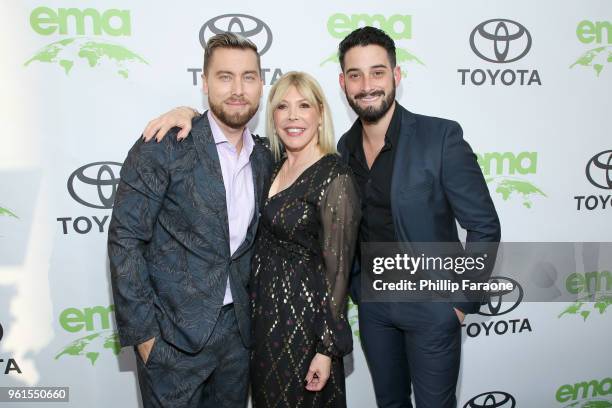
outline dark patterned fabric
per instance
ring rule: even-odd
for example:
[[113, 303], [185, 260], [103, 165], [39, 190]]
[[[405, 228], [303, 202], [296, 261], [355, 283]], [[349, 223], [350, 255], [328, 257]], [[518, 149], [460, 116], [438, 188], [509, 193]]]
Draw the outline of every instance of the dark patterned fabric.
[[249, 351], [241, 341], [233, 306], [228, 304], [221, 311], [214, 329], [206, 345], [199, 353], [194, 354], [182, 352], [159, 337], [155, 343], [145, 364], [136, 351], [139, 382], [144, 408], [245, 408], [248, 390]]
[[[355, 184], [349, 168], [335, 155], [327, 155], [305, 170], [292, 185], [267, 200], [263, 209], [253, 261], [252, 316], [254, 347], [251, 358], [251, 375], [253, 404], [255, 408], [298, 407], [346, 407], [343, 357], [352, 350], [352, 336], [346, 313], [347, 288], [360, 218], [360, 206]], [[317, 352], [333, 357], [331, 376], [322, 392], [310, 392], [305, 389], [305, 378], [312, 359]]]
[[250, 344], [249, 302], [247, 289], [250, 272], [252, 249], [264, 187], [271, 174], [271, 156], [267, 148], [260, 143], [256, 143], [251, 158], [255, 192], [255, 213], [243, 244], [230, 256], [228, 220], [224, 185], [216, 146], [205, 114], [194, 121], [190, 136], [181, 142], [176, 140], [176, 129], [172, 131], [159, 143], [145, 143], [140, 140], [132, 147], [123, 165], [109, 230], [108, 245], [112, 284], [119, 338], [122, 346], [137, 345], [161, 333], [164, 340], [187, 352], [199, 352], [212, 332], [223, 302], [228, 274], [241, 334], [246, 345]]

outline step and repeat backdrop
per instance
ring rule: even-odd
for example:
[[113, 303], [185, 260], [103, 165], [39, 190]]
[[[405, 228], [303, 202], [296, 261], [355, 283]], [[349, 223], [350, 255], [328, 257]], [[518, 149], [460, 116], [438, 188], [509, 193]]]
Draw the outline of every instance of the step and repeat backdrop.
[[[299, 69], [315, 75], [325, 90], [333, 112], [337, 139], [355, 119], [338, 84], [337, 43], [358, 26], [373, 25], [384, 29], [395, 41], [403, 75], [397, 98], [410, 111], [458, 120], [477, 156], [500, 216], [504, 242], [612, 242], [612, 4], [609, 0], [471, 1], [434, 0], [359, 2], [339, 0], [284, 3], [269, 0], [212, 2], [190, 1], [173, 2], [44, 0], [30, 1], [4, 0], [0, 5], [2, 60], [0, 67], [0, 386], [69, 386], [71, 407], [139, 406], [133, 350], [118, 347], [106, 249], [107, 230], [122, 161], [149, 119], [179, 104], [205, 108], [201, 87], [202, 46], [213, 33], [226, 30], [242, 33], [259, 46], [265, 87], [262, 109], [270, 86], [285, 72]], [[594, 265], [585, 261], [589, 246], [568, 244], [568, 259], [576, 265], [571, 281], [559, 283], [559, 289], [576, 295], [576, 303], [526, 303], [518, 296], [494, 299], [477, 314], [468, 316], [463, 327], [463, 355], [458, 397], [460, 407], [612, 407], [612, 265]], [[358, 316], [353, 306], [350, 313], [356, 350], [346, 359], [348, 406], [375, 407], [370, 376], [359, 343]], [[255, 132], [265, 135], [263, 108], [250, 125]]]

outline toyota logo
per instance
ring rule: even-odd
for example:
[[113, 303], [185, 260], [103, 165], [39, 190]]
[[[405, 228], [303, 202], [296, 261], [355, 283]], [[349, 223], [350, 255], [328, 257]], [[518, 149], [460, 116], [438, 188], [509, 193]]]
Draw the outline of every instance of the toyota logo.
[[470, 44], [474, 53], [482, 59], [489, 62], [498, 63], [508, 63], [516, 61], [524, 57], [530, 50], [532, 43], [532, 39], [528, 30], [520, 24], [511, 20], [505, 19], [491, 19], [480, 24], [474, 29], [470, 35]]
[[494, 391], [490, 392], [486, 392], [478, 395], [473, 398], [466, 403], [463, 408], [516, 408], [516, 403], [515, 398], [511, 395], [505, 392], [499, 391]]
[[113, 162], [95, 162], [83, 166], [74, 171], [70, 176], [67, 183], [68, 192], [74, 200], [87, 207], [99, 209], [112, 209], [116, 192], [119, 181], [119, 176], [121, 163]]
[[497, 316], [506, 314], [517, 308], [523, 299], [524, 293], [522, 288], [518, 282], [510, 278], [498, 276], [499, 277], [491, 277], [488, 282], [495, 283], [508, 282], [513, 284], [513, 289], [509, 291], [507, 290], [489, 291], [487, 304], [477, 313], [484, 316]]
[[201, 28], [199, 34], [199, 40], [204, 49], [209, 38], [217, 34], [228, 32], [236, 33], [250, 40], [257, 46], [259, 55], [265, 54], [271, 46], [273, 38], [272, 33], [267, 24], [255, 17], [243, 14], [225, 14], [213, 18], [207, 21]]
[[612, 150], [606, 150], [592, 157], [587, 164], [586, 169], [586, 176], [590, 183], [596, 187], [603, 189], [612, 189]]

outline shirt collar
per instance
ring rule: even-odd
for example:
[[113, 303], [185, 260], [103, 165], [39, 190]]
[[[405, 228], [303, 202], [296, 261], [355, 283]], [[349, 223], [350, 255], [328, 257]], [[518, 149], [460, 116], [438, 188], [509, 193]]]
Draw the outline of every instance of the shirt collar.
[[[221, 129], [216, 120], [212, 114], [210, 110], [207, 113], [207, 115], [215, 144], [218, 145], [223, 143], [227, 143], [230, 147], [234, 147], [229, 141]], [[242, 149], [250, 156], [253, 150], [254, 146], [254, 141], [250, 131], [247, 127], [245, 127], [242, 134], [243, 140], [243, 145]]]

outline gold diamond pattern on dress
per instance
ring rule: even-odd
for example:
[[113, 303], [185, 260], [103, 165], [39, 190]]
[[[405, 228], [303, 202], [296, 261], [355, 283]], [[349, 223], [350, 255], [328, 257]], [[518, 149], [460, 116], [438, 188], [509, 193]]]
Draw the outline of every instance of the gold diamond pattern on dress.
[[[346, 403], [342, 357], [352, 350], [352, 333], [346, 317], [347, 288], [360, 218], [360, 206], [355, 184], [349, 168], [335, 155], [327, 155], [305, 170], [291, 186], [268, 199], [263, 208], [253, 261], [253, 275], [251, 281], [252, 321], [254, 346], [251, 358], [251, 377], [254, 408], [286, 408], [345, 407]], [[330, 379], [321, 392], [306, 391], [304, 381], [311, 361], [317, 352], [332, 357], [332, 369]]]

